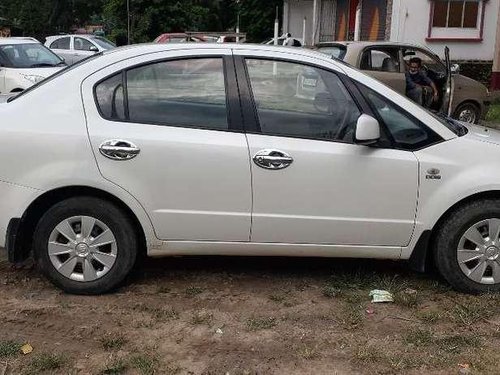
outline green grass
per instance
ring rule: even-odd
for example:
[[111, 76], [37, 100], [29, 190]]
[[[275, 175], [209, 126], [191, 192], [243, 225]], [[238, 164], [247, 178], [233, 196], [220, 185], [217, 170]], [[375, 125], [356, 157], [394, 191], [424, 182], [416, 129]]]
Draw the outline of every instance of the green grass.
[[11, 357], [19, 354], [22, 344], [12, 341], [0, 341], [0, 358]]
[[152, 375], [156, 373], [156, 369], [158, 364], [158, 360], [153, 357], [145, 355], [137, 355], [132, 357], [130, 361], [131, 366], [139, 371], [143, 375]]
[[106, 368], [101, 371], [99, 375], [118, 375], [122, 374], [126, 371], [127, 367], [127, 364], [122, 360], [117, 360], [112, 363], [106, 366]]
[[495, 122], [500, 122], [500, 103], [495, 103], [491, 105], [489, 111], [486, 116], [486, 121]]

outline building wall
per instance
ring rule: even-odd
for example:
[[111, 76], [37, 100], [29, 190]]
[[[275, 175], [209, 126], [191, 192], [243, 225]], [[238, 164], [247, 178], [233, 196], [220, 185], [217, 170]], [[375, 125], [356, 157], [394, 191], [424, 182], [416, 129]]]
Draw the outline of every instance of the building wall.
[[303, 21], [306, 16], [306, 38], [305, 43], [310, 46], [312, 42], [313, 20], [313, 0], [286, 0], [287, 6], [283, 9], [288, 9], [288, 17], [284, 16], [284, 20], [287, 24], [283, 26], [283, 30], [290, 33], [294, 38], [302, 38], [303, 30]]
[[[453, 60], [467, 60], [492, 61], [494, 56], [497, 24], [499, 20], [499, 11], [500, 0], [488, 0], [485, 4], [483, 37], [481, 41], [454, 41], [450, 40], [436, 41], [427, 41], [431, 14], [431, 5], [433, 0], [393, 0], [391, 30], [391, 40], [396, 41], [419, 44], [427, 47], [443, 58], [445, 45], [450, 48], [450, 54]], [[452, 32], [453, 37], [461, 37], [462, 30], [457, 30]]]

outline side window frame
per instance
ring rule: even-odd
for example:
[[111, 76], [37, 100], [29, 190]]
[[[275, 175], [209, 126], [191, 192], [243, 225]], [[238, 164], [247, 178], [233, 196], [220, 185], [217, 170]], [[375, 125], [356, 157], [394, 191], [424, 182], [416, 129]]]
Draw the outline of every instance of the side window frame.
[[[71, 48], [71, 37], [61, 37], [56, 39], [49, 45], [49, 49], [55, 49], [65, 51], [69, 51]], [[64, 39], [68, 39], [68, 48], [60, 48], [59, 45], [59, 43]], [[58, 43], [58, 46], [56, 47], [52, 47], [54, 43]]]
[[[385, 130], [389, 136], [392, 141], [393, 148], [399, 150], [403, 151], [412, 152], [418, 151], [439, 143], [443, 142], [442, 137], [426, 125], [424, 123], [388, 98], [367, 86], [359, 82], [353, 80], [353, 84], [354, 84], [366, 103], [371, 109], [373, 116]], [[394, 138], [388, 126], [383, 119], [379, 114], [372, 106], [369, 100], [362, 91], [364, 87], [375, 92], [377, 94], [383, 98], [383, 100], [388, 102], [399, 111], [406, 117], [407, 117], [419, 127], [436, 139], [436, 141], [430, 141], [427, 143], [418, 147], [412, 148], [407, 148], [399, 147], [398, 142]]]
[[365, 53], [370, 52], [370, 65], [372, 68], [372, 60], [371, 51], [375, 50], [379, 50], [382, 52], [386, 52], [382, 50], [393, 49], [397, 54], [398, 71], [394, 72], [385, 72], [386, 73], [393, 73], [397, 74], [401, 73], [405, 73], [406, 68], [402, 68], [402, 62], [405, 62], [402, 58], [402, 50], [398, 46], [394, 46], [388, 45], [389, 46], [379, 45], [374, 46], [370, 46], [363, 49], [359, 55], [358, 59], [357, 64], [360, 70], [367, 71], [384, 72], [380, 70], [373, 70], [373, 68], [370, 70], [362, 69], [360, 64], [362, 60]]
[[[263, 60], [265, 61], [295, 63], [317, 69], [321, 72], [327, 72], [336, 75], [344, 86], [348, 94], [355, 104], [361, 114], [366, 114], [375, 117], [376, 115], [353, 81], [346, 75], [319, 65], [284, 58], [280, 58], [234, 55], [238, 83], [240, 94], [244, 127], [245, 133], [264, 135], [285, 138], [294, 138], [326, 142], [332, 142], [355, 145], [356, 143], [351, 142], [340, 139], [333, 139], [309, 137], [305, 136], [281, 135], [271, 135], [262, 133], [256, 104], [245, 59]], [[370, 147], [381, 148], [393, 148], [393, 140], [384, 123], [380, 123], [382, 136], [381, 139], [385, 139], [385, 142], [378, 142]]]
[[[200, 126], [193, 126], [179, 125], [164, 123], [140, 122], [139, 124], [147, 126], [176, 127], [180, 128], [232, 132], [244, 132], [241, 111], [238, 89], [232, 56], [226, 55], [215, 54], [209, 55], [181, 56], [154, 60], [129, 66], [123, 69], [115, 71], [107, 75], [93, 84], [92, 93], [94, 100], [94, 104], [101, 118], [106, 121], [134, 124], [138, 122], [130, 121], [128, 99], [127, 76], [127, 71], [155, 64], [183, 60], [210, 59], [220, 59], [222, 62], [222, 66], [225, 88], [227, 129], [218, 129]], [[125, 119], [112, 119], [108, 118], [102, 113], [97, 96], [97, 87], [103, 82], [118, 74], [121, 74], [124, 96], [124, 105]]]

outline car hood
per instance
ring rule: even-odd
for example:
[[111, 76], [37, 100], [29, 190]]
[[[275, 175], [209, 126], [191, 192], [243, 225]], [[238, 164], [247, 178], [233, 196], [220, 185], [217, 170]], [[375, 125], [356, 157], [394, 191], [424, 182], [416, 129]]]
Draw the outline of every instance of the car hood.
[[500, 131], [498, 130], [482, 126], [463, 124], [467, 127], [470, 132], [465, 136], [478, 141], [492, 143], [500, 146]]
[[454, 76], [455, 85], [460, 89], [464, 86], [468, 88], [473, 88], [479, 90], [482, 94], [486, 94], [488, 89], [487, 87], [478, 81], [475, 80], [469, 77], [458, 74]]
[[12, 94], [8, 94], [0, 95], [0, 103], [6, 103], [9, 98], [16, 95], [18, 93], [14, 93]]

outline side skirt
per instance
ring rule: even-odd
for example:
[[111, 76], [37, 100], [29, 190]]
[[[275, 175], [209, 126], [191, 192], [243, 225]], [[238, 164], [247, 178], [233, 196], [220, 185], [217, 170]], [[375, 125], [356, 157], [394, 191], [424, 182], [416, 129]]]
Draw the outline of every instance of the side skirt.
[[192, 241], [164, 241], [161, 245], [148, 250], [148, 256], [153, 257], [159, 257], [189, 255], [209, 255], [242, 256], [283, 256], [306, 257], [329, 257], [352, 258], [395, 259], [400, 259], [401, 251], [401, 247], [375, 246], [339, 245], [311, 244], [264, 243], [238, 242], [193, 241]]

